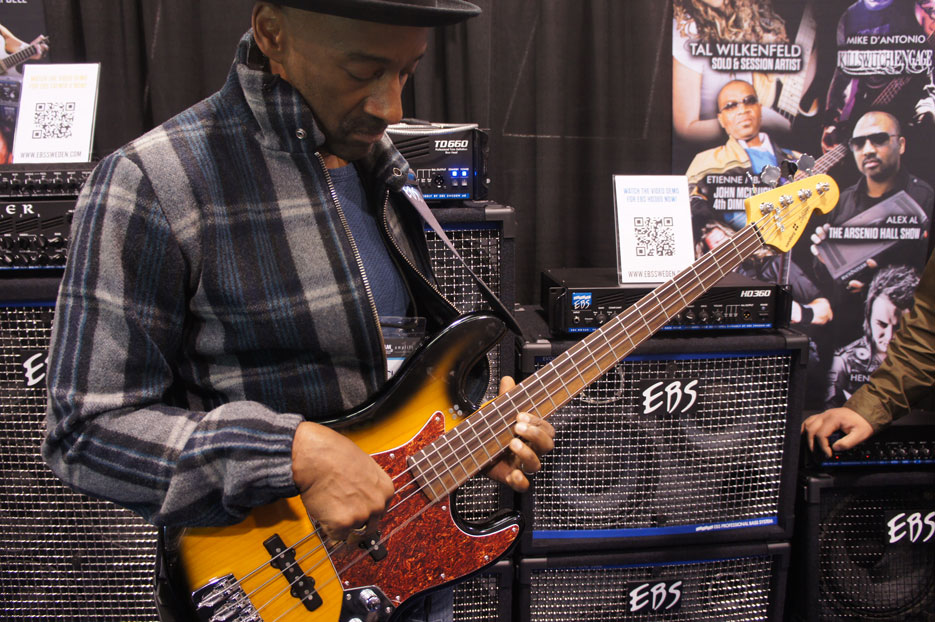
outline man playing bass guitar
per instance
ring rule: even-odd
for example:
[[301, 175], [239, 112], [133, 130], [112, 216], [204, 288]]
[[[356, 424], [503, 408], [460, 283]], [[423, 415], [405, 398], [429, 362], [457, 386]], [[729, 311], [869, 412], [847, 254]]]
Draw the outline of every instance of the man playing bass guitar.
[[[322, 422], [339, 420], [382, 390], [388, 374], [382, 326], [401, 316], [424, 318], [429, 335], [459, 315], [434, 284], [420, 218], [404, 192], [410, 168], [383, 131], [402, 118], [401, 91], [425, 52], [432, 27], [456, 23], [478, 14], [481, 9], [464, 0], [284, 0], [254, 4], [251, 29], [241, 40], [227, 82], [219, 92], [102, 160], [86, 185], [76, 206], [68, 266], [60, 288], [50, 362], [48, 430], [42, 454], [55, 473], [77, 490], [127, 506], [157, 526], [225, 526], [240, 522], [256, 507], [296, 495], [328, 539], [339, 542], [372, 533], [395, 491], [389, 476], [363, 449]], [[523, 492], [542, 455], [553, 448], [553, 426], [537, 417], [523, 413], [515, 417], [509, 451], [485, 465], [487, 475]], [[444, 602], [433, 615], [432, 620], [445, 619]]]

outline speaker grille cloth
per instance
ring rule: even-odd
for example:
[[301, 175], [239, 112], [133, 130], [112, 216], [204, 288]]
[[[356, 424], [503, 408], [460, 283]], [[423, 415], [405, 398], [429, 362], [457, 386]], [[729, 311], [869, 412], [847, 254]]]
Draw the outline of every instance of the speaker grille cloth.
[[[556, 434], [555, 450], [545, 457], [535, 487], [533, 530], [638, 529], [705, 524], [777, 516], [787, 410], [791, 355], [782, 353], [774, 355], [700, 356], [662, 360], [624, 360], [552, 416]], [[642, 415], [640, 380], [657, 380], [663, 378], [698, 378], [696, 407], [692, 415]]]
[[[656, 566], [596, 568], [552, 568], [533, 571], [530, 581], [530, 622], [580, 622], [664, 619], [668, 622], [706, 620], [749, 622], [768, 619], [771, 581], [774, 564], [773, 558], [765, 556]], [[667, 579], [681, 581], [681, 604], [677, 611], [653, 614], [647, 612], [631, 613], [628, 590], [624, 586]]]
[[498, 605], [500, 598], [497, 575], [480, 574], [455, 586], [453, 593], [453, 621], [458, 622], [497, 622], [499, 618]]
[[[501, 280], [502, 269], [501, 248], [502, 244], [500, 228], [491, 227], [451, 229], [444, 227], [445, 233], [471, 270], [480, 277], [497, 296], [501, 296]], [[489, 308], [473, 279], [440, 238], [431, 230], [425, 234], [440, 291], [463, 313]], [[455, 508], [462, 517], [469, 521], [481, 522], [500, 508], [499, 485], [485, 476], [481, 475], [473, 478], [462, 486], [456, 499]], [[501, 375], [501, 345], [496, 345], [488, 354], [491, 382], [485, 399], [490, 399], [496, 396]]]
[[5, 617], [17, 619], [110, 620], [156, 620], [152, 591], [156, 536], [155, 529], [130, 512], [70, 491], [51, 473], [39, 455], [44, 426], [45, 394], [44, 383], [28, 388], [22, 364], [30, 355], [47, 352], [52, 318], [52, 307], [0, 307], [0, 406], [3, 410], [0, 425], [0, 600]]
[[[904, 523], [902, 530], [905, 535], [901, 542], [890, 545], [887, 522], [898, 514], [921, 512], [923, 516], [935, 508], [935, 490], [916, 486], [888, 486], [826, 490], [822, 492], [819, 534], [819, 588], [821, 595], [822, 620], [935, 620], [935, 538], [925, 542], [910, 542], [910, 528]], [[919, 540], [930, 534], [930, 527], [923, 526]]]

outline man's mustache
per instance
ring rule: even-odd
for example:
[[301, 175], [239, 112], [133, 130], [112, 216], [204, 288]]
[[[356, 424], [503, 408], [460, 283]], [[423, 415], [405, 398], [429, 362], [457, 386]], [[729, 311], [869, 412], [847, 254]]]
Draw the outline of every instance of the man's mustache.
[[349, 123], [345, 128], [345, 132], [350, 133], [377, 134], [384, 132], [388, 124], [376, 119], [363, 119]]

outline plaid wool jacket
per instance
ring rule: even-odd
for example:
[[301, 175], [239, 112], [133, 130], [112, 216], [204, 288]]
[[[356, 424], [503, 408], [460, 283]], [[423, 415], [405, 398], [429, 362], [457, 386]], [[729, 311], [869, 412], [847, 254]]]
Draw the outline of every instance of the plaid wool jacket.
[[[386, 357], [373, 298], [318, 148], [325, 140], [303, 98], [290, 84], [274, 76], [247, 32], [225, 84], [219, 92], [100, 161], [76, 203], [69, 257], [57, 304], [49, 365], [47, 429], [42, 455], [56, 474], [78, 491], [114, 501], [158, 525], [222, 525], [240, 521], [252, 507], [298, 493], [291, 477], [291, 443], [300, 421], [329, 419], [367, 400], [386, 380]], [[384, 224], [387, 244], [430, 326], [448, 322], [456, 313], [432, 285], [422, 224], [400, 193], [410, 171], [406, 162], [386, 137], [366, 160], [357, 163], [370, 203]]]

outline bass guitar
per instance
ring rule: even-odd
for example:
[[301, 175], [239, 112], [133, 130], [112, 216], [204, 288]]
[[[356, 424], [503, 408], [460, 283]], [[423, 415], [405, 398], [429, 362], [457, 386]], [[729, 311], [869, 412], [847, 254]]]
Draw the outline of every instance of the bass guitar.
[[811, 98], [811, 103], [803, 102], [811, 86], [815, 73], [813, 54], [817, 30], [817, 26], [811, 1], [805, 5], [795, 41], [802, 51], [803, 68], [799, 72], [788, 74], [777, 74], [773, 76], [770, 84], [769, 95], [764, 98], [766, 105], [785, 117], [790, 127], [798, 115], [811, 117], [817, 114], [819, 106], [818, 98]]
[[496, 562], [516, 541], [522, 525], [518, 513], [509, 513], [480, 526], [466, 525], [452, 511], [451, 494], [503, 454], [513, 436], [512, 425], [518, 412], [531, 412], [545, 418], [563, 406], [765, 243], [783, 253], [792, 247], [815, 209], [827, 214], [838, 201], [838, 187], [829, 176], [820, 175], [794, 181], [744, 201], [749, 225], [523, 381], [470, 414], [463, 390], [468, 372], [506, 332], [502, 321], [487, 313], [464, 315], [414, 352], [376, 399], [341, 423], [342, 432], [370, 454], [393, 478], [396, 493], [376, 532], [364, 542], [334, 542], [324, 536], [297, 496], [254, 509], [245, 521], [230, 527], [187, 529], [178, 541], [178, 562], [196, 619], [207, 621], [380, 622], [389, 621], [406, 601], [422, 592], [456, 581]]
[[25, 46], [16, 52], [9, 54], [0, 46], [0, 76], [10, 75], [14, 72], [19, 75], [19, 66], [34, 56], [40, 53], [40, 44], [48, 44], [48, 38], [43, 36], [33, 44]]

